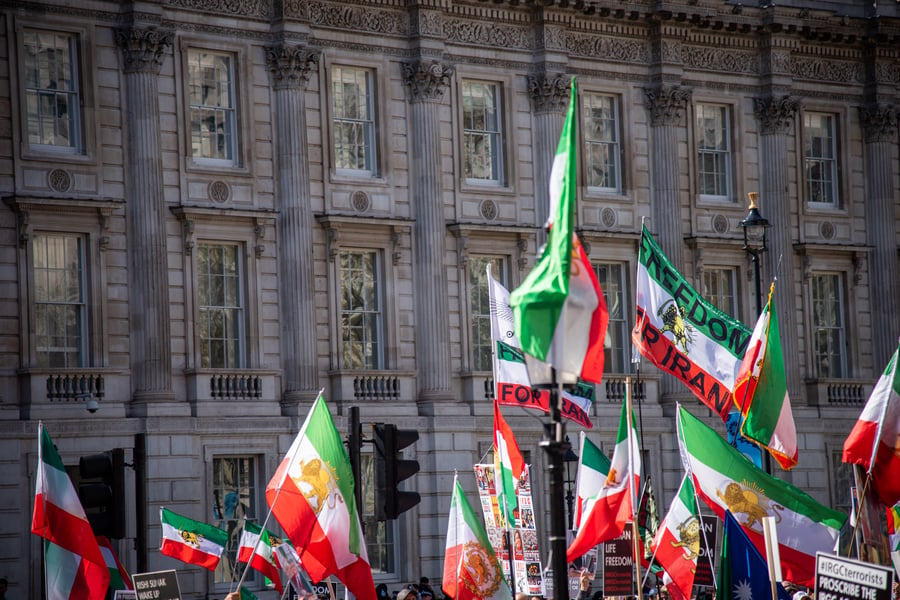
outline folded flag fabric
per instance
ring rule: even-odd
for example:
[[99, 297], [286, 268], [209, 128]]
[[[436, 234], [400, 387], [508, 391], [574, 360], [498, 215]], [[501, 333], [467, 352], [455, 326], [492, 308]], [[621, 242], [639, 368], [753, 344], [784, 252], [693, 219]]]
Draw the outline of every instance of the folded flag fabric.
[[240, 538], [237, 561], [250, 564], [248, 565], [258, 571], [274, 583], [280, 593], [284, 593], [273, 549], [273, 537], [277, 543], [278, 539], [260, 526], [245, 519], [242, 534]]
[[637, 279], [637, 317], [631, 338], [639, 352], [661, 370], [680, 379], [700, 401], [718, 415], [724, 422], [733, 403], [732, 394], [741, 362], [749, 343], [751, 332], [744, 324], [720, 310], [704, 299], [673, 266], [656, 243], [647, 228], [643, 227], [639, 249]]
[[677, 427], [681, 456], [686, 470], [690, 473], [698, 497], [706, 503], [720, 519], [724, 519], [724, 512], [730, 510], [739, 519], [747, 535], [758, 549], [764, 549], [762, 517], [771, 516], [775, 519], [784, 579], [805, 586], [813, 586], [816, 552], [831, 552], [840, 530], [847, 519], [846, 515], [821, 505], [804, 492], [766, 473], [751, 463], [713, 430], [680, 406], [677, 411]]
[[109, 590], [133, 590], [132, 581], [126, 570], [119, 560], [109, 539], [104, 536], [96, 536], [100, 550], [109, 569], [110, 577]]
[[767, 303], [754, 329], [740, 368], [734, 392], [734, 398], [742, 415], [741, 434], [767, 450], [783, 469], [789, 470], [797, 464], [798, 456], [797, 436], [788, 392], [777, 317], [773, 302], [774, 282], [770, 287]]
[[629, 397], [623, 404], [616, 444], [610, 468], [604, 485], [598, 493], [586, 503], [580, 527], [574, 539], [567, 549], [566, 561], [570, 563], [581, 557], [599, 543], [613, 539], [620, 535], [628, 522], [633, 521], [637, 491], [640, 487], [641, 462], [638, 439]]
[[[717, 600], [742, 600], [771, 598], [772, 594], [770, 579], [766, 560], [746, 535], [743, 529], [730, 511], [726, 511], [723, 542], [720, 556], [716, 595]], [[785, 589], [780, 582], [776, 582], [778, 600], [791, 600], [791, 596]]]
[[74, 487], [47, 430], [41, 421], [38, 430], [38, 457], [35, 494], [31, 532], [44, 538], [46, 585], [48, 596], [53, 600], [68, 598], [83, 600], [104, 600], [110, 582], [110, 573]]
[[576, 502], [573, 529], [578, 531], [584, 514], [584, 508], [589, 499], [597, 495], [605, 484], [611, 463], [609, 459], [586, 435], [584, 431], [580, 431], [580, 446], [581, 452], [579, 458], [576, 476]]
[[900, 502], [900, 455], [897, 451], [898, 443], [900, 439], [900, 368], [898, 368], [900, 347], [898, 347], [875, 386], [858, 420], [845, 441], [842, 456], [843, 462], [860, 465], [870, 474], [870, 485], [875, 495], [884, 506], [892, 506]]
[[162, 527], [162, 535], [160, 551], [162, 554], [190, 564], [194, 564], [214, 571], [225, 549], [228, 539], [227, 532], [212, 525], [190, 519], [165, 508], [160, 507], [160, 519]]
[[[544, 250], [535, 266], [520, 287], [511, 293], [510, 302], [514, 315], [517, 336], [525, 353], [555, 370], [559, 382], [574, 383], [579, 379], [599, 383], [602, 378], [604, 363], [604, 343], [609, 317], [605, 301], [596, 276], [584, 250], [574, 231], [577, 186], [577, 104], [576, 81], [572, 78], [569, 106], [550, 176], [550, 229]], [[545, 368], [542, 382], [531, 378], [532, 383], [546, 383], [551, 380]]]
[[468, 501], [461, 485], [455, 475], [446, 540], [442, 584], [442, 590], [447, 597], [456, 600], [508, 600], [511, 596], [511, 591], [504, 577], [502, 568], [493, 550], [491, 543], [485, 530]]
[[513, 524], [512, 516], [516, 513], [518, 502], [516, 490], [516, 484], [521, 478], [525, 466], [523, 457], [511, 429], [503, 417], [498, 404], [495, 398], [494, 405], [494, 441], [495, 485], [497, 492], [500, 509], [507, 524]]
[[689, 476], [685, 475], [679, 489], [650, 546], [655, 562], [661, 566], [664, 571], [663, 579], [672, 600], [691, 600], [694, 578], [703, 540], [698, 510], [693, 485]]
[[[535, 389], [531, 387], [525, 356], [515, 335], [512, 311], [509, 305], [509, 291], [492, 276], [489, 264], [487, 270], [487, 278], [489, 285], [492, 342], [495, 348], [494, 361], [495, 396], [501, 405], [539, 409], [545, 413], [550, 413], [550, 392], [546, 389]], [[594, 396], [594, 387], [580, 381], [571, 391], [567, 389], [563, 390], [561, 412], [562, 416], [573, 421], [586, 428], [592, 428], [592, 423], [588, 415]]]
[[323, 396], [319, 394], [300, 431], [267, 486], [266, 497], [272, 512], [299, 553], [302, 564], [313, 580], [320, 581], [334, 574], [358, 600], [375, 600], [375, 590], [354, 494], [354, 479], [349, 459]]

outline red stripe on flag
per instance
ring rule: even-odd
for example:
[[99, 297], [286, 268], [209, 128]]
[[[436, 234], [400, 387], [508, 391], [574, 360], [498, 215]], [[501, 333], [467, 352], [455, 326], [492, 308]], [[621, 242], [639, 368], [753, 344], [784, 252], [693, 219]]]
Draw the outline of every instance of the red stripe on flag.
[[[604, 341], [608, 326], [609, 316], [604, 296], [592, 266], [581, 243], [577, 243], [578, 258], [589, 274], [589, 278], [599, 303], [591, 315], [588, 343], [583, 362], [581, 378], [586, 381], [599, 383], [602, 379], [604, 368]], [[575, 157], [570, 157], [571, 161]]]
[[[79, 518], [59, 507], [43, 500], [43, 495], [37, 495], [35, 499], [32, 527], [32, 533], [40, 536], [68, 551], [81, 556], [86, 560], [100, 565], [108, 572], [104, 558], [100, 552], [92, 530], [88, 521]], [[94, 540], [93, 544], [85, 543], [85, 539]]]

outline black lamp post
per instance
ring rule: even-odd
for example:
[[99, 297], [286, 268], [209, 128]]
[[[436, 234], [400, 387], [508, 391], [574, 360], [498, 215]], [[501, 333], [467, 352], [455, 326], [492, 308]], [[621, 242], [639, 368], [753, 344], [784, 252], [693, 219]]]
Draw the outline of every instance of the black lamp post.
[[572, 530], [574, 526], [574, 512], [573, 508], [574, 502], [574, 492], [573, 487], [576, 482], [571, 473], [572, 464], [577, 462], [580, 458], [571, 449], [570, 441], [567, 435], [565, 441], [569, 446], [566, 450], [564, 457], [566, 472], [566, 493], [565, 497], [567, 508], [568, 521], [569, 529]]
[[770, 225], [769, 221], [760, 214], [757, 203], [758, 197], [758, 192], [748, 192], [749, 210], [747, 217], [741, 221], [744, 237], [744, 249], [751, 257], [754, 268], [754, 273], [757, 317], [762, 311], [762, 299], [760, 275], [760, 255], [767, 250], [767, 230]]

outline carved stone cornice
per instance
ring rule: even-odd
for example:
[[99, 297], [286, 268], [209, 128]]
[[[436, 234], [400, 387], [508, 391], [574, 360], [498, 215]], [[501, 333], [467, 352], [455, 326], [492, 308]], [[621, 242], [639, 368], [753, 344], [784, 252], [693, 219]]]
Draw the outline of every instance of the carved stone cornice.
[[123, 54], [124, 62], [124, 69], [126, 73], [147, 72], [159, 75], [164, 55], [173, 44], [174, 32], [158, 29], [154, 27], [141, 27], [133, 26], [114, 30], [115, 42]]
[[183, 8], [206, 11], [217, 14], [224, 15], [237, 15], [263, 18], [271, 16], [270, 2], [266, 0], [166, 0], [167, 4]]
[[266, 63], [267, 67], [272, 77], [273, 85], [276, 89], [291, 88], [305, 88], [311, 73], [318, 63], [320, 54], [319, 50], [312, 50], [301, 46], [282, 43], [265, 47]]
[[691, 90], [678, 86], [659, 86], [652, 88], [644, 88], [645, 96], [645, 106], [650, 113], [652, 126], [675, 125], [680, 123], [685, 111], [687, 103], [691, 97]]
[[403, 82], [409, 90], [409, 98], [411, 103], [441, 101], [444, 91], [448, 88], [453, 70], [451, 66], [435, 61], [428, 63], [420, 61], [401, 63]]
[[786, 95], [779, 98], [771, 97], [754, 99], [754, 113], [760, 125], [760, 134], [788, 134], [792, 131], [796, 114], [800, 107], [799, 100]]
[[894, 105], [878, 104], [870, 104], [859, 107], [859, 111], [866, 143], [885, 142], [893, 142], [898, 125], [898, 110]]
[[570, 94], [570, 81], [565, 75], [557, 74], [542, 73], [537, 75], [527, 75], [527, 84], [532, 103], [534, 113], [543, 113], [552, 112], [561, 113], [565, 112]]

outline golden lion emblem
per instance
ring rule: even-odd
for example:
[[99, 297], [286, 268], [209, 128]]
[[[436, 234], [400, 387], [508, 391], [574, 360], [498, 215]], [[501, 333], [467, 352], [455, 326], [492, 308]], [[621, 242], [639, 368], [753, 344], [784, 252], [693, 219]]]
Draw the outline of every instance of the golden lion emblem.
[[197, 547], [199, 547], [204, 538], [202, 535], [192, 532], [184, 530], [180, 530], [179, 533], [183, 541], [187, 544]]
[[729, 511], [736, 515], [743, 514], [747, 517], [745, 525], [751, 528], [759, 522], [761, 530], [761, 519], [769, 515], [774, 516], [777, 522], [782, 521], [780, 512], [784, 507], [764, 498], [760, 502], [760, 496], [753, 491], [744, 488], [736, 482], [731, 482], [725, 487], [724, 495], [720, 490], [716, 491], [717, 496], [725, 503]]
[[322, 462], [321, 459], [316, 458], [302, 463], [300, 468], [301, 474], [297, 481], [304, 496], [309, 502], [317, 516], [326, 505], [334, 509], [334, 499], [328, 485], [333, 481], [331, 473]]
[[490, 597], [498, 590], [502, 576], [496, 562], [480, 544], [473, 542], [468, 542], [464, 545], [463, 554], [463, 568], [468, 577], [463, 579], [464, 584], [476, 597]]
[[667, 332], [672, 333], [674, 344], [681, 347], [684, 353], [688, 355], [689, 349], [688, 345], [692, 344], [693, 327], [684, 320], [685, 311], [684, 307], [680, 307], [672, 300], [671, 299], [658, 309], [657, 314], [663, 321], [663, 328], [659, 331], [663, 334]]
[[701, 532], [699, 519], [692, 515], [677, 526], [679, 541], [672, 541], [670, 542], [673, 547], [684, 549], [686, 553], [684, 557], [686, 560], [693, 561], [699, 556], [700, 548]]

